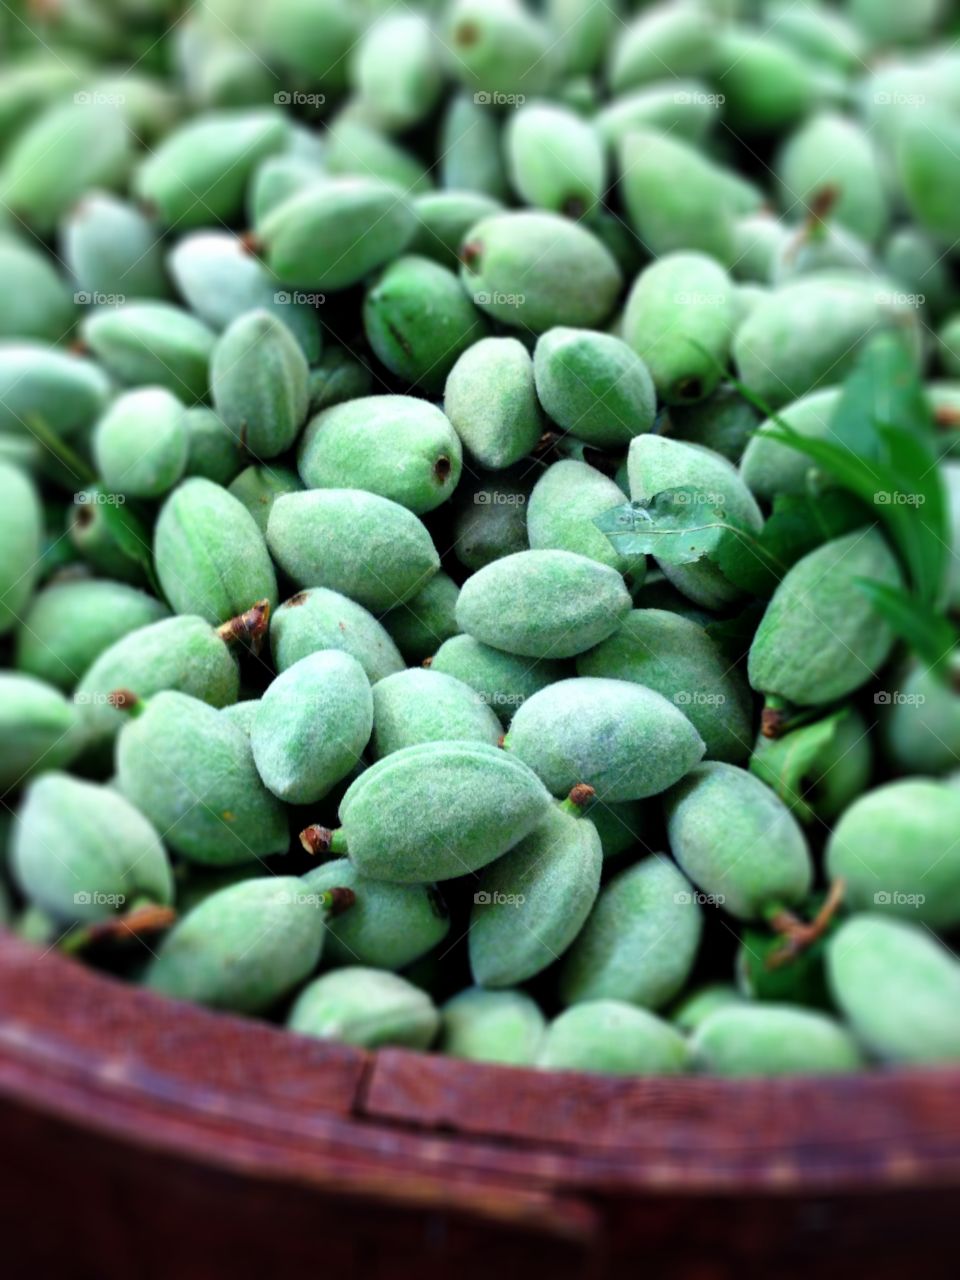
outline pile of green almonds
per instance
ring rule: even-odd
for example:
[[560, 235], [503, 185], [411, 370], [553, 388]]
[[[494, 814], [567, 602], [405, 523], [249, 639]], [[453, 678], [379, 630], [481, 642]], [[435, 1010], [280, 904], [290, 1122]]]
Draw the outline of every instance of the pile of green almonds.
[[[946, 0], [529, 0], [269, 0], [208, 0], [184, 12], [170, 0], [62, 0], [0, 15], [0, 917], [17, 933], [164, 993], [361, 1046], [401, 1045], [491, 1062], [627, 1074], [769, 1075], [960, 1060], [960, 692], [876, 601], [904, 598], [910, 550], [937, 509], [960, 548], [960, 50]], [[859, 466], [910, 395], [936, 444], [929, 500], [881, 489], [846, 525], [834, 521], [844, 484], [784, 435], [816, 448], [860, 430]], [[719, 520], [756, 545], [791, 517], [779, 564], [747, 588], [708, 529]], [[879, 341], [908, 370], [878, 397], [871, 437], [847, 396]], [[932, 598], [948, 650], [960, 597], [960, 562], [952, 548]], [[666, 499], [695, 551], [667, 554]], [[660, 556], [622, 531], [662, 533]]]

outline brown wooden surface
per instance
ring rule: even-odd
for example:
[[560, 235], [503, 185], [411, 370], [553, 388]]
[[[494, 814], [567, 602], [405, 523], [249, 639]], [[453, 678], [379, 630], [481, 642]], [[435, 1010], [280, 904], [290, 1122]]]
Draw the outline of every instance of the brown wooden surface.
[[[835, 1079], [766, 1081], [630, 1080], [496, 1068], [401, 1051], [370, 1054], [163, 999], [0, 934], [0, 1255], [41, 1273], [68, 1262], [73, 1276], [192, 1276], [315, 1275], [322, 1260], [349, 1276], [499, 1276], [528, 1275], [532, 1260], [550, 1276], [618, 1276], [655, 1261], [654, 1276], [714, 1277], [833, 1272], [816, 1254], [828, 1237], [848, 1241], [874, 1276], [901, 1275], [911, 1250], [926, 1258], [926, 1276], [955, 1258], [953, 1217], [960, 1202], [960, 1072], [884, 1072]], [[24, 1231], [23, 1225], [44, 1218], [58, 1230]]]

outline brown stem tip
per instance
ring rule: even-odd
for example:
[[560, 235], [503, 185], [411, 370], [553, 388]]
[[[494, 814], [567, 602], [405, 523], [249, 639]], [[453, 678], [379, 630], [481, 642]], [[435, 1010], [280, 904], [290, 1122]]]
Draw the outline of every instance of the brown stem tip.
[[328, 891], [331, 900], [330, 907], [330, 916], [338, 916], [353, 906], [356, 900], [356, 895], [352, 889], [345, 887], [336, 887]]
[[127, 689], [119, 689], [113, 691], [107, 695], [107, 702], [116, 709], [122, 711], [132, 711], [136, 709], [140, 703], [140, 700], [136, 694]]
[[579, 808], [585, 807], [594, 797], [596, 793], [594, 788], [588, 784], [580, 783], [571, 788], [568, 798], [572, 804]]
[[248, 637], [255, 642], [262, 638], [268, 628], [270, 616], [270, 607], [269, 600], [263, 598], [243, 613], [229, 620], [217, 628], [217, 634], [227, 645]]
[[252, 230], [242, 234], [239, 238], [242, 249], [249, 254], [259, 256], [264, 248], [261, 238]]
[[145, 937], [167, 930], [175, 923], [177, 917], [174, 908], [155, 904], [147, 904], [122, 915], [95, 923], [89, 927], [86, 933], [86, 939], [89, 944], [120, 941]]
[[765, 707], [762, 712], [761, 719], [761, 734], [768, 739], [778, 739], [784, 731], [785, 717], [782, 709], [771, 707]]
[[313, 824], [302, 830], [299, 837], [301, 845], [308, 854], [315, 855], [329, 853], [332, 846], [332, 830], [316, 824]]
[[771, 927], [784, 938], [783, 945], [770, 953], [766, 961], [767, 968], [776, 969], [790, 962], [824, 936], [843, 900], [845, 892], [845, 883], [841, 878], [832, 883], [826, 898], [813, 920], [806, 922], [801, 920], [790, 911], [780, 911], [770, 919]]

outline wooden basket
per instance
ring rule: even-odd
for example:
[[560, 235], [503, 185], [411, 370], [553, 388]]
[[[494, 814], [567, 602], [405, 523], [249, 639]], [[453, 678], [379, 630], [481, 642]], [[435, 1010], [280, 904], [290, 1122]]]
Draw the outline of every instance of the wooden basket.
[[0, 1261], [4, 1276], [101, 1280], [338, 1277], [360, 1280], [448, 1280], [638, 1276], [661, 1280], [743, 1280], [750, 1277], [954, 1277], [960, 1264], [955, 1226], [960, 1208], [960, 1071], [881, 1071], [849, 1077], [755, 1081], [624, 1079], [491, 1067], [397, 1050], [371, 1054], [164, 999], [0, 934]]

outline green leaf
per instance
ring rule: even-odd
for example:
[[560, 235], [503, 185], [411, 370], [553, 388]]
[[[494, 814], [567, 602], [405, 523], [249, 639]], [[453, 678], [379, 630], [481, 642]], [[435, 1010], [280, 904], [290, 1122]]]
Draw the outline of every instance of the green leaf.
[[716, 564], [726, 578], [747, 592], [764, 597], [770, 596], [785, 573], [803, 556], [824, 542], [860, 527], [872, 518], [860, 502], [841, 490], [829, 490], [822, 494], [780, 494], [775, 498], [772, 513], [759, 533], [747, 528], [741, 529], [738, 537], [725, 539], [718, 549]]
[[915, 652], [937, 677], [946, 681], [949, 673], [949, 660], [957, 645], [958, 639], [957, 632], [950, 622], [931, 606], [924, 604], [908, 591], [887, 584], [865, 579], [856, 579], [855, 586], [868, 597], [877, 612], [900, 638]]
[[155, 573], [149, 536], [143, 523], [125, 503], [108, 503], [102, 504], [101, 510], [104, 523], [111, 536], [125, 555], [143, 568], [152, 589], [159, 599], [163, 599], [163, 593]]
[[810, 822], [815, 814], [804, 798], [804, 782], [833, 741], [840, 723], [848, 713], [845, 708], [824, 719], [798, 728], [777, 739], [760, 738], [750, 759], [749, 770], [773, 790], [796, 814], [801, 821]]
[[840, 399], [831, 419], [830, 437], [867, 461], [872, 458], [883, 459], [882, 441], [877, 435], [875, 424], [889, 421], [913, 437], [933, 440], [934, 426], [931, 411], [914, 357], [900, 336], [888, 332], [877, 336], [863, 348], [850, 375], [844, 382]]
[[727, 518], [724, 508], [711, 500], [720, 497], [687, 486], [665, 490], [656, 494], [648, 501], [626, 503], [601, 514], [592, 521], [607, 537], [619, 553], [627, 555], [650, 554], [670, 564], [687, 564], [715, 554], [721, 538], [737, 530]]

